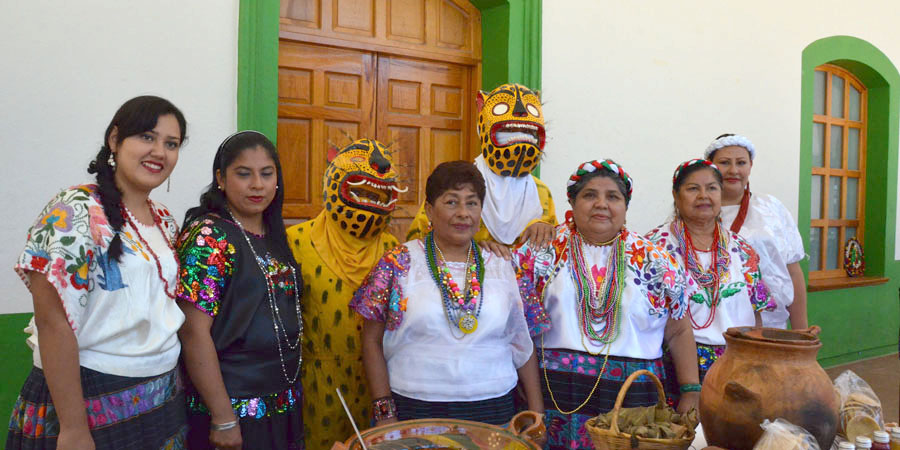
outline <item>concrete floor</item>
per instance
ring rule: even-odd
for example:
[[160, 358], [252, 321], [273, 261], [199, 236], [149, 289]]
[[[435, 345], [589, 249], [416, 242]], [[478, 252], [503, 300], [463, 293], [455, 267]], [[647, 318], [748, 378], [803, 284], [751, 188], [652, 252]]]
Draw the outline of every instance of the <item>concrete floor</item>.
[[878, 396], [881, 401], [886, 422], [897, 422], [900, 417], [900, 405], [898, 401], [900, 397], [900, 361], [897, 354], [894, 354], [832, 367], [825, 370], [833, 380], [846, 370], [851, 370], [868, 383]]

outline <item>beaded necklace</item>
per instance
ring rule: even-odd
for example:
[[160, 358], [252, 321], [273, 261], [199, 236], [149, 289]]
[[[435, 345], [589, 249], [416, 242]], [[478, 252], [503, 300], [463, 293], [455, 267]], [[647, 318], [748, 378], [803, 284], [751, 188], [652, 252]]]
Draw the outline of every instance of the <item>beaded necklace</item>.
[[471, 242], [467, 253], [466, 270], [466, 287], [465, 295], [452, 278], [451, 274], [441, 251], [435, 242], [432, 231], [426, 235], [425, 240], [426, 259], [433, 279], [437, 285], [441, 293], [444, 309], [451, 326], [457, 328], [465, 334], [469, 334], [477, 330], [477, 318], [479, 317], [483, 301], [481, 301], [481, 288], [484, 278], [484, 263], [479, 248], [473, 239]]
[[266, 281], [268, 302], [273, 324], [282, 371], [286, 381], [292, 386], [299, 376], [302, 359], [302, 355], [298, 358], [297, 368], [292, 378], [288, 376], [282, 348], [282, 335], [290, 351], [299, 350], [302, 336], [303, 326], [301, 318], [301, 309], [299, 297], [299, 286], [297, 282], [295, 270], [291, 265], [287, 265], [291, 273], [294, 284], [294, 296], [298, 331], [296, 340], [292, 343], [282, 320], [278, 306], [275, 300], [274, 284], [270, 275], [263, 262], [255, 250], [251, 241], [241, 222], [236, 219], [230, 211], [226, 210], [233, 222], [237, 225], [250, 249], [259, 268], [262, 272]]
[[[126, 221], [135, 233], [142, 245], [150, 254], [153, 258], [156, 265], [159, 279], [164, 283], [164, 293], [171, 299], [176, 299], [176, 291], [174, 288], [170, 293], [168, 280], [163, 276], [160, 259], [141, 234], [135, 222], [139, 222], [122, 203], [121, 210], [121, 214]], [[180, 266], [177, 254], [172, 243], [162, 227], [160, 218], [156, 213], [149, 198], [148, 197], [147, 202], [154, 224], [162, 235], [167, 245], [172, 252], [176, 265], [176, 277], [180, 270]]]
[[676, 219], [672, 224], [673, 233], [677, 238], [679, 245], [684, 251], [686, 264], [693, 278], [705, 291], [710, 299], [710, 315], [702, 325], [696, 323], [689, 307], [688, 312], [694, 330], [700, 330], [709, 327], [713, 322], [715, 318], [717, 307], [720, 301], [720, 281], [727, 276], [730, 264], [730, 256], [727, 250], [728, 237], [717, 219], [713, 234], [715, 238], [711, 250], [715, 263], [707, 270], [702, 268], [689, 232], [681, 219]]
[[[577, 231], [571, 234], [572, 245], [568, 246], [572, 262], [571, 271], [578, 295], [579, 307], [579, 315], [582, 331], [582, 340], [585, 336], [590, 340], [598, 344], [610, 344], [618, 337], [620, 322], [622, 293], [625, 285], [626, 262], [625, 239], [626, 231], [622, 230], [610, 243], [612, 247], [605, 264], [606, 274], [599, 286], [591, 273], [584, 256], [584, 237]], [[594, 329], [599, 324], [600, 330]]]

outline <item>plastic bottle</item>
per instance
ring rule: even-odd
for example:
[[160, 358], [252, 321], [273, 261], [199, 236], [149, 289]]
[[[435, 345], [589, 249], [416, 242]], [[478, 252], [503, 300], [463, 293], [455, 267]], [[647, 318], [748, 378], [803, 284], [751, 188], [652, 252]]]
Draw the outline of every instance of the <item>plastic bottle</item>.
[[900, 450], [900, 428], [894, 428], [891, 432], [890, 445], [891, 450]]
[[874, 431], [873, 435], [873, 439], [872, 450], [890, 450], [890, 438], [889, 434], [883, 431]]
[[872, 449], [872, 440], [865, 436], [857, 436], [855, 442], [857, 450]]
[[856, 448], [854, 444], [850, 442], [846, 441], [843, 441], [839, 443], [838, 448], [840, 450], [856, 450]]

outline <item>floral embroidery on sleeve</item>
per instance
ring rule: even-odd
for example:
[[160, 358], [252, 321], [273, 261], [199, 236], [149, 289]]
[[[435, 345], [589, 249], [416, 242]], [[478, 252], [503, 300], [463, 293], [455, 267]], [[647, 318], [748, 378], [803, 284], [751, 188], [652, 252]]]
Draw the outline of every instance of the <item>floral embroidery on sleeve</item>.
[[527, 244], [523, 244], [512, 251], [512, 264], [515, 271], [518, 287], [529, 332], [532, 337], [542, 334], [551, 328], [551, 322], [542, 302], [542, 294], [554, 258], [551, 249], [534, 252]]
[[215, 317], [218, 312], [222, 295], [232, 274], [235, 251], [234, 245], [227, 241], [225, 233], [208, 217], [193, 222], [185, 229], [179, 240], [178, 253], [181, 266], [176, 294], [177, 299], [187, 301], [210, 316]]
[[[92, 197], [94, 190], [90, 184], [71, 188], [60, 193], [45, 207], [28, 233], [24, 250], [14, 268], [28, 286], [27, 272], [32, 271], [44, 274], [59, 294], [71, 328], [77, 331], [82, 311], [87, 306], [89, 293], [94, 287], [90, 280], [91, 271], [98, 268], [97, 251], [103, 255], [107, 237], [111, 236], [110, 229], [102, 227], [106, 222], [102, 209]], [[109, 290], [101, 278], [99, 286]]]
[[746, 284], [751, 304], [755, 311], [771, 311], [776, 308], [776, 304], [763, 280], [759, 267], [760, 257], [746, 241], [738, 236], [732, 235], [733, 239], [737, 242], [741, 259], [743, 265], [742, 270]]
[[388, 330], [396, 330], [402, 321], [402, 316], [406, 308], [407, 299], [402, 292], [401, 280], [408, 272], [410, 264], [410, 256], [408, 248], [403, 244], [386, 253], [372, 269], [360, 287], [354, 294], [350, 302], [349, 306], [366, 319], [385, 322]]

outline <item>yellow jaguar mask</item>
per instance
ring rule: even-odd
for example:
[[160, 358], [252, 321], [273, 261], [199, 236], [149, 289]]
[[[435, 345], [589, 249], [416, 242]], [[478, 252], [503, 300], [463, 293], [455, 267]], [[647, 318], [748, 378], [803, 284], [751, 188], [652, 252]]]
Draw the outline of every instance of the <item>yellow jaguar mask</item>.
[[355, 141], [340, 151], [332, 158], [323, 178], [323, 192], [325, 208], [330, 219], [351, 235], [358, 238], [365, 238], [377, 235], [385, 229], [398, 199], [398, 194], [407, 190], [397, 187], [396, 179], [397, 173], [393, 170], [391, 158], [384, 145], [374, 140], [362, 139]]
[[478, 130], [483, 157], [492, 171], [498, 175], [520, 177], [529, 175], [540, 160], [545, 142], [544, 120], [539, 94], [520, 84], [503, 84], [487, 94], [480, 90], [475, 98], [479, 109], [478, 122]]

